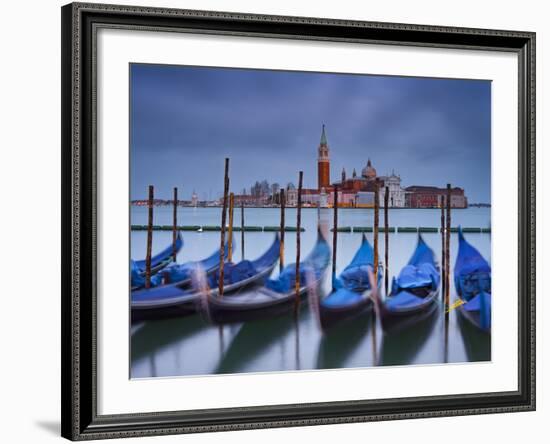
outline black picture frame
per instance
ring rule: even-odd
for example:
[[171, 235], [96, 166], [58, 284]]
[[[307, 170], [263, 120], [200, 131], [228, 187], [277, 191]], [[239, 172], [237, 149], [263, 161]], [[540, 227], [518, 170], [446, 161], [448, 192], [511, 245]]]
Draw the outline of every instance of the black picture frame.
[[[95, 4], [74, 3], [62, 7], [62, 98], [62, 436], [76, 440], [326, 424], [535, 410], [535, 33], [525, 32], [295, 17], [273, 16]], [[380, 400], [349, 401], [185, 411], [157, 412], [101, 416], [97, 414], [96, 345], [96, 216], [97, 212], [96, 185], [97, 174], [95, 124], [95, 38], [98, 27], [190, 32], [364, 43], [511, 52], [517, 55], [519, 70], [519, 129], [518, 148], [519, 170], [519, 230], [517, 234], [519, 249], [518, 390], [509, 392], [479, 393]]]

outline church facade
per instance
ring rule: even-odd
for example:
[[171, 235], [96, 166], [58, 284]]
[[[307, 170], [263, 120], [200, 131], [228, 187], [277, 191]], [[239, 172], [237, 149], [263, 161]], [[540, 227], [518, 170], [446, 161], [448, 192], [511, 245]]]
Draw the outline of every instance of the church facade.
[[384, 200], [385, 187], [388, 187], [390, 207], [405, 207], [405, 191], [401, 186], [401, 177], [392, 172], [390, 176], [379, 176], [370, 159], [369, 158], [359, 176], [354, 168], [350, 178], [346, 173], [345, 168], [342, 169], [341, 180], [336, 182], [330, 183], [330, 151], [327, 139], [325, 125], [323, 125], [320, 142], [318, 149], [318, 184], [317, 193], [313, 194], [311, 190], [306, 190], [312, 205], [316, 199], [319, 206], [332, 206], [334, 201], [334, 188], [338, 189], [338, 197], [339, 207], [374, 207], [374, 195], [377, 184], [379, 189], [380, 203], [383, 204]]

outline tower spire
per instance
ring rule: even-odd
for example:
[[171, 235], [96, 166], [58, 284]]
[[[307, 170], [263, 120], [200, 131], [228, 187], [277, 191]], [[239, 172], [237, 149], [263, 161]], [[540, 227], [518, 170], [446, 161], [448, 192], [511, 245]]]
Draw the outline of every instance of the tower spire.
[[323, 124], [322, 127], [322, 132], [320, 141], [320, 145], [328, 145], [328, 144], [325, 131], [325, 124]]

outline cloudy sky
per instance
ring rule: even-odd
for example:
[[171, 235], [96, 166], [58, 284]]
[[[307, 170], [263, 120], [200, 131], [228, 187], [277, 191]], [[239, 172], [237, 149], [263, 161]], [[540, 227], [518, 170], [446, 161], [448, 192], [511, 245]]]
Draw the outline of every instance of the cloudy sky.
[[317, 187], [316, 159], [322, 124], [326, 125], [331, 161], [331, 180], [339, 180], [343, 166], [350, 175], [355, 166], [359, 174], [369, 157], [380, 176], [394, 171], [402, 176], [402, 186], [419, 185], [444, 186], [448, 183], [465, 188], [470, 202], [490, 202], [491, 122], [491, 85], [489, 81], [416, 78], [195, 67], [133, 64], [131, 68], [131, 199], [146, 198], [148, 184], [155, 184], [155, 195], [160, 198], [170, 198], [174, 185], [180, 189], [180, 198], [189, 199], [194, 189], [201, 199], [219, 196], [223, 187], [223, 158], [230, 157], [231, 189], [237, 193], [259, 180], [284, 184], [297, 181], [298, 171], [304, 170], [304, 187]]

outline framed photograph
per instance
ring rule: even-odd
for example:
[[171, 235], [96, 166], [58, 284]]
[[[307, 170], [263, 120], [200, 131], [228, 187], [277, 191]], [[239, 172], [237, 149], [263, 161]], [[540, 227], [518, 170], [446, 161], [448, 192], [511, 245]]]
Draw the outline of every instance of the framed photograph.
[[62, 7], [62, 436], [76, 440], [522, 411], [535, 409], [535, 34], [526, 32], [75, 3]]

